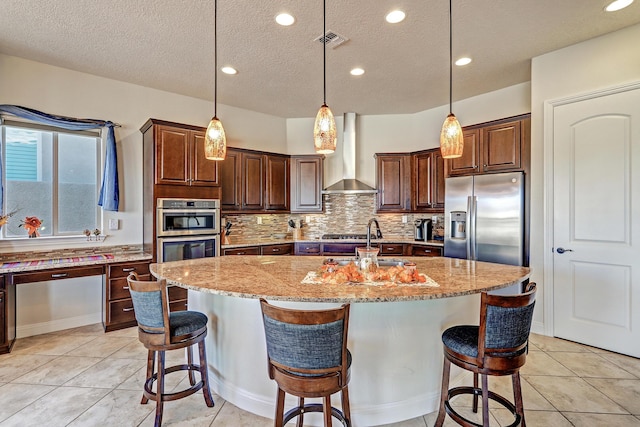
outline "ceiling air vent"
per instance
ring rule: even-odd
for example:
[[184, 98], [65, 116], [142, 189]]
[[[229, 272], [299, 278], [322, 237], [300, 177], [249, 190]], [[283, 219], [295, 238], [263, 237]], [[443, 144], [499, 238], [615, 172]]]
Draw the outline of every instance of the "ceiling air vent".
[[348, 38], [330, 30], [323, 35], [321, 35], [313, 40], [322, 43], [326, 43], [326, 46], [330, 47], [334, 49], [349, 40]]

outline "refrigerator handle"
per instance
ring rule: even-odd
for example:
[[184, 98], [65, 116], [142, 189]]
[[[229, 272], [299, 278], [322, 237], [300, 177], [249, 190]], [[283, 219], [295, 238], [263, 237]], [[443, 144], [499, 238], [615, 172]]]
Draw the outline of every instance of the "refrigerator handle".
[[476, 196], [468, 196], [468, 205], [467, 210], [468, 214], [467, 223], [467, 259], [472, 260], [477, 260], [476, 234], [477, 202]]

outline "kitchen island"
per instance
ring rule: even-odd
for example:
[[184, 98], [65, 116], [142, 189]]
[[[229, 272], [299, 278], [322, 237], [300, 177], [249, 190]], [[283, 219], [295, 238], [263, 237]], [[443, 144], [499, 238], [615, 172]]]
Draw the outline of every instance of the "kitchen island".
[[268, 377], [266, 367], [266, 347], [258, 298], [263, 297], [270, 301], [281, 301], [278, 305], [292, 308], [321, 309], [347, 302], [353, 303], [350, 317], [349, 344], [353, 357], [350, 391], [351, 409], [354, 426], [373, 426], [410, 419], [436, 410], [439, 400], [442, 360], [441, 332], [451, 325], [465, 323], [478, 324], [479, 293], [501, 288], [522, 282], [531, 273], [528, 268], [439, 257], [427, 258], [420, 257], [402, 258], [415, 262], [418, 271], [431, 279], [425, 284], [302, 284], [309, 273], [318, 270], [322, 261], [320, 257], [256, 256], [233, 256], [164, 263], [151, 265], [151, 273], [158, 278], [165, 278], [168, 283], [189, 289], [189, 308], [203, 312], [209, 317], [208, 360], [213, 389], [222, 397], [240, 408], [267, 417], [274, 417], [276, 386]]

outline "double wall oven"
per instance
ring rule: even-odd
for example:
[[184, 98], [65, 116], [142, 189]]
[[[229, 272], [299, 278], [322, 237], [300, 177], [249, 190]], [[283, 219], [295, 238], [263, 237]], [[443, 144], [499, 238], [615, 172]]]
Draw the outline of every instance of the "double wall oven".
[[156, 212], [157, 262], [164, 262], [220, 256], [220, 200], [214, 199], [186, 199], [158, 198]]

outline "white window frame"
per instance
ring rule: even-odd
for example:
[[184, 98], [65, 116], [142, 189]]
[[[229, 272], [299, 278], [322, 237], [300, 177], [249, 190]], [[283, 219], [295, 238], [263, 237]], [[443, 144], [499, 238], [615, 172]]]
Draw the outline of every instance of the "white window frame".
[[[58, 233], [58, 134], [65, 134], [93, 137], [97, 139], [96, 174], [96, 202], [98, 199], [101, 187], [102, 171], [102, 162], [104, 155], [104, 148], [105, 142], [101, 129], [78, 131], [74, 131], [27, 121], [17, 120], [7, 120], [0, 117], [0, 125], [2, 148], [2, 161], [5, 162], [6, 156], [6, 144], [3, 143], [6, 139], [6, 127], [16, 127], [26, 129], [53, 133], [52, 138], [52, 223], [52, 236], [41, 236], [36, 239], [29, 239], [27, 236], [23, 237], [7, 237], [4, 228], [0, 231], [0, 242], [25, 241], [36, 243], [43, 240], [54, 240], [70, 238], [86, 240], [86, 236], [78, 232], [68, 233]], [[95, 220], [96, 227], [103, 231], [102, 218], [102, 209], [97, 208]], [[3, 163], [1, 180], [3, 186], [6, 190], [6, 163]], [[4, 205], [3, 207], [3, 213], [7, 213]], [[3, 205], [7, 197], [3, 197]], [[19, 213], [15, 215], [19, 218]]]

